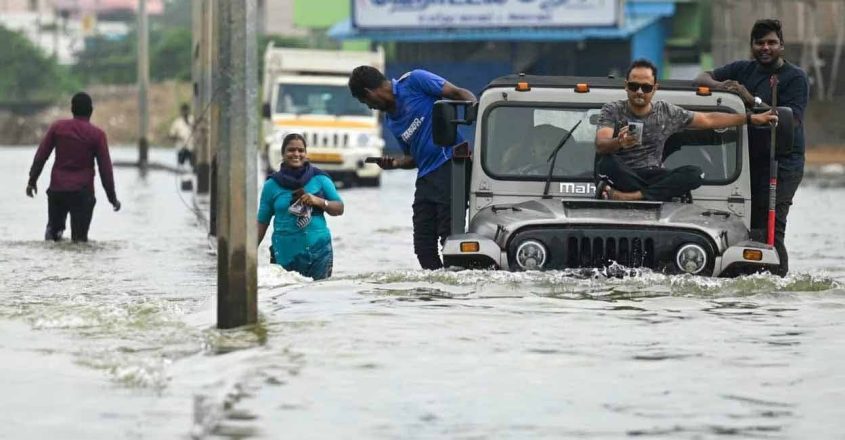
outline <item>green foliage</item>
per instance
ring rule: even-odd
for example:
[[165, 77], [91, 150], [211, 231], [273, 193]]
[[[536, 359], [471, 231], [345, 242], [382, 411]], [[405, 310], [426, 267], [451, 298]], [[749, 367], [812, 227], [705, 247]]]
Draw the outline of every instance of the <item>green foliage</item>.
[[[86, 39], [85, 50], [80, 54], [74, 70], [85, 83], [116, 84], [127, 84], [136, 82], [137, 74], [137, 34], [132, 32], [120, 40], [112, 40], [100, 37]], [[154, 81], [173, 79], [189, 81], [191, 77], [191, 29], [175, 27], [151, 31], [149, 45], [150, 69], [150, 78]]]
[[[152, 81], [174, 80], [189, 81], [191, 77], [191, 48], [192, 42], [191, 19], [191, 1], [179, 1], [165, 2], [165, 12], [160, 16], [150, 18], [149, 40], [150, 76]], [[137, 82], [137, 32], [134, 30], [121, 39], [111, 39], [99, 36], [86, 39], [85, 48], [80, 54], [74, 71], [87, 84], [129, 84]]]
[[72, 69], [85, 84], [123, 84], [134, 83], [137, 77], [136, 50], [136, 39], [134, 33], [123, 39], [114, 40], [99, 36], [87, 38], [85, 42], [85, 49], [79, 54], [77, 63]]
[[165, 7], [162, 15], [151, 17], [151, 25], [163, 28], [174, 28], [178, 27], [190, 29], [192, 18], [192, 7], [193, 1], [189, 0], [176, 0], [172, 1], [165, 1], [164, 5]]
[[151, 42], [150, 76], [155, 81], [170, 79], [185, 81], [191, 81], [191, 57], [192, 35], [190, 28], [172, 28], [161, 31], [155, 39], [155, 43]]
[[53, 101], [64, 93], [78, 87], [78, 83], [67, 74], [66, 70], [60, 66], [22, 35], [0, 26], [0, 56], [0, 89], [0, 102], [42, 102]]

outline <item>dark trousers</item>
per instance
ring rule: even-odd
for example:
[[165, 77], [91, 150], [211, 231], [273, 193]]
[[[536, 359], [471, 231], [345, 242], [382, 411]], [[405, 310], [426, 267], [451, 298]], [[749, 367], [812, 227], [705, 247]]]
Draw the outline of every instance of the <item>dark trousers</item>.
[[72, 191], [54, 191], [48, 189], [48, 222], [45, 234], [45, 240], [60, 240], [65, 227], [68, 214], [70, 215], [71, 231], [71, 240], [76, 241], [87, 241], [89, 229], [96, 200], [93, 192], [88, 190]]
[[439, 252], [440, 247], [444, 242], [450, 231], [451, 221], [451, 162], [446, 162], [436, 170], [417, 180], [413, 208], [413, 234], [414, 250], [422, 269], [433, 270], [442, 268], [443, 264]]
[[[778, 173], [775, 209], [775, 246], [781, 262], [776, 274], [784, 277], [788, 272], [788, 255], [784, 241], [787, 219], [794, 195], [803, 177], [803, 170], [791, 170], [779, 169]], [[767, 235], [769, 202], [768, 167], [752, 174], [751, 197], [751, 226], [753, 238], [765, 243]]]
[[699, 167], [690, 165], [680, 167], [670, 170], [662, 168], [653, 168], [633, 169], [623, 163], [614, 155], [599, 155], [596, 166], [596, 172], [600, 178], [609, 178], [612, 187], [623, 192], [641, 191], [645, 200], [656, 201], [670, 201], [676, 197], [682, 197], [690, 191], [699, 187], [702, 181], [702, 171]]
[[186, 148], [182, 147], [177, 154], [177, 161], [180, 166], [187, 162], [193, 168], [195, 165], [195, 158], [193, 152], [192, 152]]

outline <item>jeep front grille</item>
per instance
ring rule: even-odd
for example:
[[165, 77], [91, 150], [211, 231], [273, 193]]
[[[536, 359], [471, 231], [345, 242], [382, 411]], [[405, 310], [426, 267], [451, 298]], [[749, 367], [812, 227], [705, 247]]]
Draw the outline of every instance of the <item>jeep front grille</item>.
[[522, 228], [509, 238], [507, 246], [509, 262], [515, 262], [515, 251], [521, 243], [529, 239], [541, 242], [548, 250], [546, 269], [605, 267], [615, 262], [628, 267], [640, 267], [669, 272], [678, 272], [674, 261], [677, 250], [685, 244], [692, 243], [700, 245], [707, 251], [709, 261], [713, 262], [714, 246], [705, 235], [698, 231], [649, 227], [638, 228], [618, 226], [591, 226], [577, 225], [555, 226], [545, 225], [541, 226]]
[[654, 267], [654, 240], [650, 238], [632, 237], [580, 237], [570, 236], [566, 248], [566, 267], [603, 267], [615, 262], [628, 267]]

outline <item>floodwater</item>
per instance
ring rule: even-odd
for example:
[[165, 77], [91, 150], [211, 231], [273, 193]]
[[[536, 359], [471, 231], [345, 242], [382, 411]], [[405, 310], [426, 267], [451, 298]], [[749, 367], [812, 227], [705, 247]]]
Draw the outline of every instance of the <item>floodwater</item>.
[[[23, 194], [34, 148], [0, 148], [0, 264], [0, 439], [309, 438], [717, 438], [845, 439], [845, 207], [845, 186], [808, 181], [798, 190], [787, 236], [793, 273], [785, 279], [763, 275], [730, 280], [648, 274], [620, 279], [591, 273], [420, 272], [412, 252], [410, 218], [413, 172], [386, 173], [382, 188], [345, 190], [346, 216], [328, 219], [335, 239], [335, 277], [318, 283], [267, 265], [267, 243], [261, 244], [259, 275], [260, 325], [248, 330], [221, 331], [214, 329], [216, 258], [189, 194], [180, 191], [177, 176], [155, 170], [141, 177], [136, 169], [116, 169], [117, 189], [125, 208], [112, 213], [98, 182], [98, 200], [88, 244], [43, 243], [49, 164], [39, 182], [41, 191], [34, 201]], [[151, 159], [173, 163], [172, 150], [153, 150]], [[115, 158], [134, 159], [132, 149], [115, 149]]]

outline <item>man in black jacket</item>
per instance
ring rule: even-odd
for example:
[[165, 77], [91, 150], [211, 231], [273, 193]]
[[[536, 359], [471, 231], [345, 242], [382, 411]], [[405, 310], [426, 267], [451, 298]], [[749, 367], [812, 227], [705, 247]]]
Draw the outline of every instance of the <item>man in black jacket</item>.
[[[778, 158], [775, 233], [775, 246], [782, 262], [776, 274], [783, 276], [788, 272], [788, 256], [784, 243], [784, 237], [788, 213], [795, 193], [803, 177], [805, 146], [803, 128], [803, 120], [809, 97], [809, 87], [806, 73], [783, 58], [784, 40], [780, 22], [771, 18], [756, 21], [751, 30], [750, 45], [753, 59], [736, 61], [699, 75], [696, 80], [698, 84], [719, 87], [738, 93], [748, 107], [752, 107], [756, 96], [771, 106], [772, 96], [770, 81], [773, 74], [778, 76], [778, 105], [791, 107], [795, 119], [793, 148], [789, 156]], [[751, 228], [760, 236], [766, 228], [769, 199], [769, 168], [770, 133], [766, 130], [748, 127], [752, 201], [751, 216]]]

